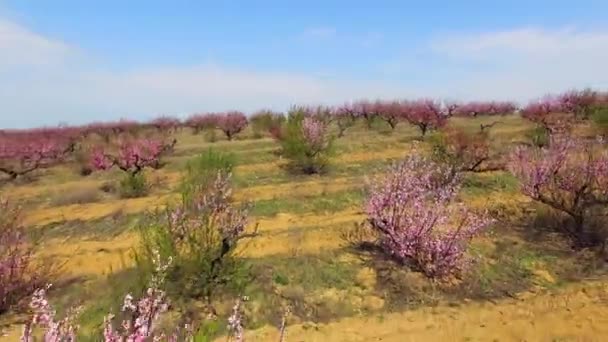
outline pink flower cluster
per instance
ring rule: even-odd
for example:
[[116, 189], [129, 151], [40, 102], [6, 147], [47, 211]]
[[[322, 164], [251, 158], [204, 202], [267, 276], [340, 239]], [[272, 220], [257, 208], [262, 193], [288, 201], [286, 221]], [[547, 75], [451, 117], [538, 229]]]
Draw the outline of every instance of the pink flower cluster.
[[553, 136], [549, 146], [544, 148], [524, 147], [517, 147], [510, 157], [508, 168], [520, 180], [522, 192], [533, 199], [560, 211], [572, 217], [576, 224], [574, 232], [569, 232], [577, 238], [582, 231], [585, 217], [588, 210], [594, 206], [608, 204], [608, 153], [603, 146], [603, 142], [593, 142], [577, 140], [567, 136]]
[[194, 132], [197, 133], [203, 130], [212, 129], [221, 129], [230, 141], [233, 137], [244, 129], [248, 124], [248, 120], [244, 113], [237, 111], [229, 111], [224, 113], [215, 113], [197, 114], [192, 116], [186, 120], [186, 124], [194, 129]]
[[59, 129], [36, 129], [25, 131], [5, 131], [0, 134], [0, 171], [14, 179], [40, 168], [46, 168], [57, 164], [61, 162], [72, 152], [75, 142], [76, 137], [73, 131], [69, 129]]
[[54, 319], [56, 314], [46, 298], [46, 291], [51, 287], [48, 284], [46, 288], [36, 290], [33, 295], [30, 302], [30, 307], [34, 312], [31, 321], [25, 324], [20, 341], [23, 342], [31, 342], [35, 341], [33, 334], [33, 329], [36, 325], [42, 327], [44, 331], [43, 337], [45, 342], [62, 342], [66, 341], [71, 342], [75, 341], [77, 328], [74, 321], [75, 311], [68, 314], [64, 319], [57, 321]]
[[462, 205], [453, 203], [458, 189], [459, 179], [449, 169], [444, 168], [430, 160], [419, 156], [412, 156], [391, 167], [383, 178], [377, 179], [372, 186], [365, 208], [369, 224], [379, 235], [380, 245], [386, 253], [402, 263], [409, 264], [425, 273], [428, 277], [443, 277], [459, 273], [467, 264], [466, 251], [472, 237], [484, 230], [493, 221], [484, 215], [475, 214]]
[[546, 128], [551, 132], [555, 132], [563, 130], [575, 119], [584, 119], [588, 117], [594, 107], [604, 106], [608, 106], [608, 102], [604, 99], [608, 99], [608, 94], [585, 89], [586, 90], [572, 90], [556, 95], [547, 95], [538, 100], [530, 102], [522, 111], [522, 116]]
[[237, 241], [245, 231], [246, 226], [248, 222], [248, 214], [247, 210], [234, 207], [231, 203], [232, 188], [229, 174], [218, 173], [214, 181], [211, 183], [209, 188], [201, 188], [196, 190], [192, 197], [191, 201], [185, 202], [169, 211], [167, 219], [171, 233], [176, 244], [179, 244], [197, 234], [202, 224], [205, 227], [208, 222], [219, 229], [222, 239], [226, 241], [230, 246], [234, 246]]
[[438, 128], [444, 125], [449, 115], [453, 108], [448, 106], [442, 106], [439, 102], [428, 99], [420, 99], [413, 101], [377, 101], [373, 102], [365, 101], [361, 101], [339, 107], [336, 111], [340, 115], [345, 115], [351, 117], [364, 118], [370, 127], [372, 121], [377, 118], [386, 122], [394, 129], [400, 121], [407, 121], [411, 124], [417, 126], [421, 131], [424, 136], [428, 130]]
[[[123, 302], [122, 311], [125, 318], [122, 322], [121, 329], [117, 330], [112, 326], [113, 314], [106, 316], [104, 320], [103, 342], [142, 342], [151, 339], [157, 341], [165, 340], [177, 342], [177, 335], [178, 329], [169, 336], [157, 330], [156, 324], [162, 313], [166, 312], [169, 307], [165, 294], [161, 287], [163, 286], [167, 270], [171, 263], [171, 258], [165, 263], [161, 262], [159, 254], [157, 252], [153, 261], [155, 268], [149, 287], [142, 298], [136, 301], [130, 294], [126, 295]], [[42, 327], [45, 342], [55, 342], [76, 341], [77, 327], [73, 319], [79, 310], [73, 310], [63, 320], [55, 321], [55, 312], [46, 298], [46, 291], [50, 286], [36, 291], [32, 297], [30, 307], [34, 312], [31, 321], [25, 324], [21, 338], [21, 342], [34, 342], [34, 327]], [[186, 337], [192, 339], [192, 331], [186, 331]]]
[[244, 330], [242, 322], [241, 299], [237, 299], [233, 308], [231, 316], [228, 319], [228, 328], [229, 332], [234, 336], [235, 342], [244, 342]]
[[[153, 276], [150, 282], [150, 286], [146, 291], [144, 296], [135, 303], [132, 295], [127, 294], [124, 299], [122, 309], [123, 313], [127, 313], [127, 318], [123, 320], [121, 325], [122, 331], [116, 331], [112, 325], [113, 314], [109, 314], [104, 320], [104, 329], [103, 333], [105, 342], [131, 342], [144, 341], [150, 337], [154, 337], [155, 341], [167, 337], [162, 333], [156, 332], [155, 325], [161, 314], [167, 311], [169, 307], [165, 292], [161, 289], [164, 284], [167, 271], [173, 261], [170, 259], [163, 263], [157, 251], [153, 260], [155, 268]], [[175, 341], [174, 337], [168, 340]]]
[[159, 131], [169, 132], [175, 130], [181, 126], [181, 121], [177, 118], [166, 116], [162, 116], [152, 120], [147, 124], [155, 128]]
[[142, 124], [136, 121], [124, 119], [113, 122], [96, 122], [83, 126], [80, 128], [83, 134], [86, 135], [95, 134], [102, 137], [106, 142], [110, 141], [112, 137], [118, 136], [125, 133], [130, 133], [134, 134], [142, 128]]
[[217, 126], [218, 118], [218, 114], [212, 113], [206, 113], [204, 114], [196, 114], [189, 117], [185, 122], [185, 124], [193, 129], [194, 133], [198, 133], [204, 130], [211, 129], [215, 129]]
[[[125, 296], [121, 310], [123, 318], [119, 329], [115, 328], [112, 323], [115, 315], [109, 314], [104, 319], [103, 342], [122, 342], [167, 341], [171, 342], [184, 341], [194, 341], [194, 332], [192, 324], [186, 324], [184, 329], [177, 328], [168, 334], [162, 331], [158, 325], [159, 320], [163, 313], [167, 312], [170, 306], [165, 293], [162, 289], [169, 269], [172, 263], [172, 257], [163, 262], [158, 251], [154, 251], [153, 263], [154, 271], [147, 290], [142, 298], [136, 301], [130, 293]], [[65, 318], [59, 321], [55, 321], [56, 314], [46, 297], [46, 292], [51, 285], [35, 291], [30, 303], [30, 307], [33, 311], [33, 317], [24, 326], [21, 338], [21, 342], [34, 342], [34, 328], [42, 327], [44, 342], [55, 342], [76, 341], [76, 335], [78, 327], [75, 323], [75, 318], [80, 309], [71, 310]], [[243, 313], [241, 308], [242, 300], [248, 300], [244, 297], [236, 301], [232, 313], [228, 319], [228, 327], [229, 333], [235, 340], [240, 342], [244, 341]], [[284, 326], [281, 333], [284, 333]]]
[[305, 117], [302, 122], [302, 133], [306, 144], [311, 155], [315, 155], [322, 151], [326, 148], [328, 144], [327, 127], [323, 122], [313, 117]]
[[150, 139], [131, 139], [120, 142], [116, 152], [112, 153], [102, 147], [94, 148], [91, 158], [92, 165], [95, 169], [102, 170], [106, 170], [116, 166], [122, 170], [133, 175], [137, 174], [142, 171], [145, 167], [154, 167], [158, 165], [162, 156], [173, 148], [174, 140], [172, 144], [168, 144], [162, 140]]
[[35, 285], [37, 280], [38, 275], [31, 267], [32, 255], [32, 251], [26, 238], [24, 227], [21, 224], [21, 217], [19, 209], [10, 205], [8, 202], [0, 199], [0, 313], [6, 310], [24, 295], [28, 295]]
[[225, 113], [219, 114], [217, 120], [217, 128], [223, 131], [226, 136], [228, 140], [232, 140], [233, 136], [237, 134], [247, 127], [248, 123], [247, 118], [244, 113], [237, 111], [230, 111]]

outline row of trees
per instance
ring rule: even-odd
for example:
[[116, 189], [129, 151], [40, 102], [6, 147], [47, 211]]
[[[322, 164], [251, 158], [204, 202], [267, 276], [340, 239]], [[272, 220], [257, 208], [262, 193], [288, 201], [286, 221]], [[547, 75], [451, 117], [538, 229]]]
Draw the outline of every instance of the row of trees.
[[[359, 120], [364, 120], [370, 127], [374, 121], [384, 121], [393, 129], [401, 122], [406, 122], [418, 128], [423, 138], [430, 130], [444, 129], [448, 118], [453, 116], [472, 117], [487, 115], [506, 115], [518, 109], [514, 103], [496, 101], [460, 103], [421, 99], [412, 101], [361, 101], [334, 107], [319, 106], [295, 107], [287, 114], [265, 110], [255, 113], [248, 119], [244, 113], [235, 111], [194, 115], [183, 122], [175, 118], [161, 117], [146, 123], [124, 120], [112, 123], [98, 123], [77, 127], [64, 127], [0, 131], [0, 172], [5, 174], [12, 180], [38, 169], [45, 168], [70, 160], [77, 159], [84, 164], [82, 174], [87, 174], [96, 169], [104, 170], [115, 165], [130, 174], [129, 182], [134, 186], [142, 183], [138, 173], [146, 167], [157, 167], [161, 165], [160, 156], [170, 152], [175, 143], [167, 140], [168, 135], [184, 125], [192, 128], [194, 133], [209, 130], [221, 130], [230, 141], [250, 123], [255, 135], [269, 134], [283, 144], [283, 151], [297, 160], [297, 164], [308, 173], [322, 172], [334, 136], [329, 136], [329, 124], [337, 128], [337, 137], [341, 136]], [[521, 110], [522, 116], [536, 123], [544, 135], [562, 131], [574, 121], [587, 119], [599, 110], [608, 108], [608, 94], [584, 90], [548, 96], [529, 104]], [[481, 125], [481, 133], [473, 136], [453, 131], [444, 132], [443, 155], [447, 152], [457, 159], [463, 169], [470, 171], [479, 171], [500, 166], [488, 165], [494, 157], [490, 155], [488, 135], [483, 132], [493, 124]], [[317, 139], [322, 136], [323, 143], [314, 142], [299, 127], [304, 116], [308, 123], [304, 128], [316, 127]]]
[[[470, 148], [461, 148], [461, 154], [449, 154], [461, 157], [459, 164], [416, 154], [388, 168], [385, 174], [373, 180], [364, 205], [368, 227], [376, 233], [377, 243], [382, 251], [400, 263], [422, 272], [430, 278], [443, 278], [459, 275], [469, 266], [468, 249], [472, 238], [485, 231], [494, 222], [487, 213], [474, 211], [459, 200], [458, 193], [463, 177], [463, 171], [480, 171], [473, 167], [463, 166], [464, 154]], [[225, 164], [227, 168], [209, 170], [206, 177], [186, 177], [206, 181], [194, 184], [178, 204], [158, 213], [142, 231], [144, 235], [140, 263], [151, 269], [156, 268], [159, 250], [163, 259], [174, 261], [161, 270], [176, 293], [183, 292], [207, 298], [212, 297], [215, 286], [236, 277], [238, 258], [233, 258], [239, 240], [256, 235], [244, 233], [248, 214], [243, 208], [235, 207], [230, 198], [230, 162], [217, 157], [209, 157], [200, 165]], [[550, 134], [549, 144], [542, 146], [517, 146], [505, 158], [505, 168], [518, 178], [524, 195], [565, 215], [569, 220], [561, 228], [577, 248], [592, 246], [602, 241], [592, 234], [589, 222], [608, 205], [608, 153], [602, 139], [583, 140], [563, 132]], [[125, 331], [115, 331], [109, 317], [105, 324], [106, 340], [115, 341], [121, 336], [149, 336], [154, 333], [153, 323], [166, 308], [164, 292], [156, 285], [148, 290], [146, 299], [134, 304], [131, 299], [125, 299], [126, 312], [144, 312], [144, 320], [127, 320]], [[290, 113], [281, 135], [299, 139], [304, 145], [304, 155], [313, 158], [328, 145], [325, 123], [305, 109]], [[14, 253], [0, 245], [0, 261], [0, 265], [23, 265], [23, 255], [29, 258], [30, 252]], [[143, 167], [129, 166], [110, 154], [99, 152], [97, 160], [104, 169], [115, 165], [124, 170], [137, 170]], [[8, 228], [17, 227], [12, 215], [3, 215], [6, 219], [1, 227], [8, 233], [7, 241], [18, 241], [19, 237]], [[37, 292], [32, 305], [44, 315], [46, 303], [42, 292]], [[42, 323], [44, 327], [52, 332], [61, 325]], [[123, 152], [126, 161], [136, 146]], [[148, 307], [149, 303], [159, 303], [158, 307]], [[27, 326], [24, 335], [32, 333]]]

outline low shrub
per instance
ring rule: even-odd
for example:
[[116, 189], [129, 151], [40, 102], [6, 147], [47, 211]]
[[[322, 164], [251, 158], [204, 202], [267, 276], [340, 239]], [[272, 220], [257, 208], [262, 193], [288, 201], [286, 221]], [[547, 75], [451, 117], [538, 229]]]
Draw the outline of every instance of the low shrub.
[[210, 303], [212, 297], [219, 288], [238, 290], [244, 286], [248, 278], [248, 269], [244, 261], [236, 256], [235, 251], [240, 240], [254, 235], [245, 233], [245, 228], [248, 222], [248, 211], [246, 207], [238, 207], [231, 203], [232, 188], [230, 182], [230, 173], [216, 171], [215, 176], [205, 180], [197, 179], [195, 184], [186, 188], [179, 203], [167, 205], [165, 209], [151, 213], [145, 223], [140, 228], [141, 244], [136, 257], [137, 264], [143, 275], [148, 274], [152, 268], [154, 255], [157, 250], [163, 259], [172, 257], [174, 261], [167, 271], [168, 289], [181, 298], [204, 298]]
[[462, 130], [451, 129], [431, 136], [431, 141], [433, 157], [438, 163], [445, 163], [457, 171], [480, 172], [501, 170], [503, 168], [497, 160], [497, 156], [493, 155], [490, 146], [489, 137], [487, 131], [481, 131], [474, 133], [468, 133]]
[[29, 239], [21, 222], [21, 212], [19, 208], [13, 206], [5, 200], [0, 200], [0, 314], [6, 311], [12, 306], [28, 296], [39, 286], [48, 280], [51, 274], [51, 265], [49, 262], [41, 264], [34, 262], [34, 244]]
[[270, 133], [272, 129], [279, 127], [285, 122], [285, 116], [281, 113], [275, 112], [268, 110], [263, 110], [253, 114], [250, 118], [249, 122], [250, 121], [253, 132], [255, 138], [261, 138], [266, 133]]
[[492, 222], [487, 216], [475, 214], [463, 205], [454, 202], [460, 185], [460, 177], [453, 174], [451, 169], [420, 156], [412, 156], [390, 167], [385, 176], [379, 178], [372, 184], [365, 208], [368, 225], [377, 233], [379, 246], [386, 254], [400, 263], [421, 271], [429, 277], [437, 278], [458, 275], [467, 265], [466, 254], [471, 238], [483, 231]]
[[186, 164], [185, 174], [181, 182], [180, 191], [187, 196], [201, 187], [206, 186], [214, 180], [218, 173], [227, 174], [231, 173], [236, 163], [236, 156], [232, 153], [225, 153], [209, 148], [208, 150], [189, 160]]
[[333, 139], [328, 132], [327, 126], [320, 121], [313, 117], [306, 116], [303, 109], [295, 109], [290, 112], [284, 129], [280, 136], [281, 139], [282, 155], [290, 160], [289, 166], [291, 170], [308, 174], [322, 173], [326, 171], [329, 165], [329, 157], [332, 151], [332, 145]]
[[148, 184], [147, 180], [144, 174], [140, 173], [132, 174], [128, 173], [124, 174], [118, 185], [118, 193], [121, 198], [136, 198], [146, 196], [149, 192], [150, 188]]

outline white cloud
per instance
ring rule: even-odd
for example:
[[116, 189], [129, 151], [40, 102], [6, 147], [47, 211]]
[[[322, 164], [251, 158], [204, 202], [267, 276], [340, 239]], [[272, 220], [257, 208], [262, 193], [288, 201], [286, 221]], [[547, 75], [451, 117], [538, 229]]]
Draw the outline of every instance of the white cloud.
[[30, 31], [23, 27], [9, 21], [0, 19], [0, 70], [10, 67], [27, 65], [32, 66], [39, 66], [50, 65], [59, 61], [66, 57], [68, 54], [73, 53], [68, 45], [60, 41], [50, 39]]
[[[137, 68], [121, 71], [107, 69], [101, 61], [92, 59], [77, 47], [33, 32], [17, 24], [0, 19], [0, 127], [21, 127], [65, 122], [82, 123], [94, 120], [109, 120], [124, 117], [143, 119], [159, 114], [184, 115], [195, 112], [234, 109], [249, 111], [267, 107], [282, 110], [293, 104], [331, 104], [361, 98], [393, 98], [432, 96], [460, 99], [491, 98], [525, 101], [548, 92], [555, 92], [574, 87], [608, 88], [608, 31], [581, 31], [569, 28], [556, 30], [526, 29], [487, 33], [445, 35], [429, 41], [427, 45], [409, 47], [410, 54], [393, 65], [390, 70], [364, 79], [324, 76], [317, 73], [263, 72], [212, 64], [173, 67]], [[309, 34], [328, 37], [335, 34], [335, 29], [310, 29]]]
[[[330, 104], [361, 97], [395, 97], [408, 92], [403, 87], [370, 81], [361, 82], [346, 80], [329, 80], [320, 76], [287, 72], [259, 72], [211, 64], [177, 67], [162, 67], [121, 71], [109, 71], [99, 61], [93, 61], [75, 47], [31, 32], [15, 24], [4, 24], [6, 34], [3, 47], [28, 47], [13, 51], [10, 59], [0, 59], [0, 66], [5, 68], [6, 72], [0, 72], [0, 127], [18, 127], [49, 124], [60, 122], [82, 123], [94, 120], [109, 120], [124, 117], [143, 119], [159, 114], [184, 115], [200, 111], [212, 111], [232, 109], [251, 111], [262, 108], [286, 109], [293, 104]], [[36, 59], [28, 59], [28, 55], [34, 52]]]
[[553, 30], [526, 28], [505, 31], [470, 34], [457, 34], [440, 37], [432, 41], [430, 45], [432, 52], [452, 62], [459, 62], [461, 68], [467, 72], [465, 79], [458, 80], [460, 89], [469, 96], [513, 98], [522, 101], [551, 92], [558, 92], [571, 88], [593, 87], [598, 88], [608, 88], [608, 69], [606, 62], [608, 58], [608, 30], [584, 31], [569, 27]]

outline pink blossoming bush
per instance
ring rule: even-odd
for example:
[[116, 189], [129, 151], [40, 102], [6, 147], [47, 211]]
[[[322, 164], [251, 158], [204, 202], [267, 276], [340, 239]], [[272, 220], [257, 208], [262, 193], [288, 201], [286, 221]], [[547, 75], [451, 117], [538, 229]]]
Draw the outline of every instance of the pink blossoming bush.
[[56, 321], [56, 313], [48, 301], [46, 295], [46, 291], [50, 288], [50, 284], [45, 288], [36, 290], [33, 295], [30, 302], [30, 307], [33, 312], [32, 320], [27, 322], [24, 326], [21, 338], [21, 342], [33, 342], [37, 340], [34, 337], [34, 327], [41, 327], [43, 330], [43, 340], [46, 342], [52, 342], [75, 341], [76, 337], [77, 327], [74, 321], [74, 314], [69, 314], [63, 319]]
[[247, 118], [244, 113], [237, 111], [232, 111], [221, 114], [219, 114], [217, 120], [217, 126], [226, 136], [228, 140], [232, 140], [234, 136], [240, 132], [247, 127], [248, 123]]
[[577, 246], [584, 246], [593, 243], [592, 238], [586, 231], [586, 222], [594, 208], [608, 204], [608, 153], [601, 142], [593, 142], [577, 140], [566, 136], [554, 137], [548, 147], [541, 148], [535, 147], [517, 147], [510, 158], [508, 169], [521, 181], [521, 190], [523, 194], [564, 214], [571, 218], [571, 224], [561, 226], [562, 231], [574, 240]]
[[[167, 270], [171, 263], [171, 258], [165, 263], [161, 262], [159, 254], [157, 252], [154, 261], [154, 273], [151, 278], [149, 286], [141, 299], [135, 300], [130, 293], [125, 296], [121, 310], [121, 314], [124, 318], [119, 329], [115, 328], [112, 323], [114, 315], [110, 314], [104, 318], [102, 342], [129, 342], [153, 340], [154, 341], [190, 341], [194, 338], [192, 331], [187, 329], [183, 332], [177, 329], [168, 334], [158, 329], [158, 323], [162, 314], [170, 307], [163, 288]], [[76, 335], [78, 328], [75, 322], [75, 317], [79, 310], [73, 310], [63, 319], [56, 322], [56, 313], [48, 301], [46, 294], [51, 285], [46, 286], [48, 287], [37, 290], [31, 299], [30, 306], [33, 312], [32, 319], [24, 325], [21, 342], [35, 342], [35, 328], [41, 328], [44, 342], [53, 342], [76, 341]]]
[[21, 223], [21, 214], [19, 209], [11, 205], [6, 201], [0, 199], [0, 314], [9, 309], [11, 305], [15, 304], [23, 298], [28, 296], [43, 279], [45, 274], [41, 272], [43, 268], [36, 268], [33, 263], [33, 247], [30, 240], [28, 241], [24, 228]]
[[[159, 323], [164, 315], [171, 307], [165, 291], [163, 289], [167, 272], [172, 263], [170, 258], [165, 264], [160, 261], [160, 254], [155, 253], [155, 269], [148, 288], [140, 299], [136, 300], [131, 294], [127, 294], [124, 298], [120, 314], [123, 318], [120, 327], [116, 328], [113, 323], [115, 316], [111, 313], [104, 318], [102, 336], [98, 339], [104, 342], [118, 342], [163, 341], [172, 342], [185, 341], [192, 342], [201, 340], [208, 341], [210, 337], [205, 330], [197, 330], [192, 323], [186, 323], [183, 328], [177, 327], [170, 330], [162, 329]], [[35, 342], [36, 330], [39, 330], [45, 342], [73, 342], [77, 341], [78, 324], [74, 321], [79, 309], [71, 310], [66, 317], [60, 320], [56, 321], [56, 313], [48, 301], [46, 292], [51, 286], [47, 284], [47, 287], [37, 290], [31, 298], [30, 307], [33, 312], [32, 318], [24, 326], [20, 342]], [[243, 320], [242, 301], [237, 299], [227, 323], [229, 340], [240, 342], [245, 341]], [[280, 342], [284, 340], [285, 325], [283, 320], [280, 330], [281, 335]]]
[[466, 252], [471, 239], [487, 228], [492, 221], [484, 215], [475, 214], [463, 205], [455, 202], [460, 180], [458, 175], [454, 175], [451, 170], [421, 156], [412, 156], [392, 166], [383, 177], [376, 179], [372, 185], [365, 207], [369, 225], [377, 233], [380, 246], [385, 253], [401, 263], [408, 265], [425, 273], [428, 277], [439, 278], [458, 274], [467, 266]]
[[328, 125], [314, 117], [308, 116], [300, 109], [293, 109], [289, 114], [287, 121], [281, 136], [282, 155], [290, 160], [289, 169], [295, 172], [301, 172], [307, 174], [321, 173], [327, 170], [333, 140], [328, 131]]
[[247, 206], [237, 206], [232, 203], [232, 191], [230, 174], [220, 171], [205, 182], [199, 180], [191, 187], [183, 190], [182, 199], [178, 204], [169, 204], [165, 209], [150, 214], [150, 218], [140, 229], [142, 245], [137, 257], [139, 270], [150, 270], [157, 250], [163, 259], [173, 257], [173, 263], [167, 270], [167, 279], [170, 290], [186, 298], [200, 298], [210, 301], [217, 287], [237, 284], [243, 276], [243, 262], [234, 253], [241, 239], [254, 236], [255, 232], [246, 234], [245, 229], [249, 221]]

